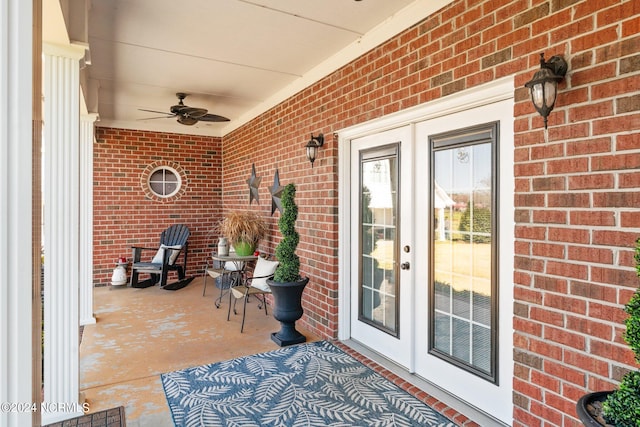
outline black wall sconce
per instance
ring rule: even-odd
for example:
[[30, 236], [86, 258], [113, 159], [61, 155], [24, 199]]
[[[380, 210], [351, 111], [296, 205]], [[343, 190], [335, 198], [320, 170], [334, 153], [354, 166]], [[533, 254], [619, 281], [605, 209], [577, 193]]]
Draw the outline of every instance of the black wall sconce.
[[318, 136], [314, 136], [311, 133], [311, 138], [305, 147], [306, 149], [306, 153], [307, 159], [311, 162], [312, 168], [318, 152], [318, 149], [323, 146], [324, 142], [324, 137], [321, 132]]
[[547, 129], [547, 119], [551, 111], [553, 110], [557, 95], [557, 83], [563, 80], [568, 68], [567, 62], [562, 57], [557, 55], [550, 58], [549, 61], [545, 62], [544, 53], [540, 53], [540, 70], [536, 72], [531, 80], [524, 85], [530, 89], [531, 99], [535, 108], [543, 118], [545, 130]]

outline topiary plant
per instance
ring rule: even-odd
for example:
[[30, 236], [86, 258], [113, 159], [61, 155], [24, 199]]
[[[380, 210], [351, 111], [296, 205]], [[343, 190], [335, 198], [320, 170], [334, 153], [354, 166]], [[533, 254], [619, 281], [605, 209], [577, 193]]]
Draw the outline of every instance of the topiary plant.
[[290, 183], [284, 187], [281, 197], [281, 201], [283, 212], [278, 222], [278, 226], [283, 238], [276, 248], [275, 254], [278, 261], [279, 265], [275, 272], [273, 280], [277, 282], [285, 283], [298, 281], [300, 278], [299, 272], [300, 268], [300, 259], [295, 253], [299, 240], [299, 235], [295, 229], [295, 224], [298, 214], [298, 208], [295, 202], [295, 195], [296, 189], [294, 184]]
[[[640, 427], [640, 371], [635, 370], [628, 373], [624, 376], [619, 388], [609, 395], [603, 405], [604, 416], [607, 422], [611, 423], [618, 427]], [[640, 288], [638, 288], [630, 300], [625, 306], [625, 310], [629, 317], [625, 320], [626, 330], [624, 336], [625, 341], [630, 347], [634, 353], [636, 362], [640, 363]], [[635, 255], [637, 275], [640, 277], [640, 237], [636, 242], [636, 248]]]
[[[634, 353], [636, 362], [640, 363], [640, 289], [639, 287], [625, 307], [625, 310], [629, 315], [625, 322], [626, 325], [625, 340]], [[635, 259], [636, 263], [636, 271], [639, 278], [640, 276], [640, 237], [636, 241]]]
[[607, 398], [603, 403], [604, 416], [607, 422], [619, 427], [636, 427], [640, 426], [640, 371], [632, 371], [625, 375], [619, 387], [611, 394]]

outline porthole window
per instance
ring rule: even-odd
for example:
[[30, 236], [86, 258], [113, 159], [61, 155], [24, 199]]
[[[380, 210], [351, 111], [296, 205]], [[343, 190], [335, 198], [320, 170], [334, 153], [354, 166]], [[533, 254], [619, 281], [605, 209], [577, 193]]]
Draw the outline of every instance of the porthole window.
[[181, 198], [186, 192], [188, 185], [188, 174], [178, 163], [165, 160], [159, 160], [148, 165], [141, 174], [140, 179], [140, 185], [146, 197], [151, 200], [161, 203], [173, 203]]
[[161, 166], [152, 171], [149, 176], [148, 183], [149, 188], [153, 194], [159, 197], [166, 198], [171, 197], [179, 191], [181, 186], [181, 178], [177, 171], [167, 166]]

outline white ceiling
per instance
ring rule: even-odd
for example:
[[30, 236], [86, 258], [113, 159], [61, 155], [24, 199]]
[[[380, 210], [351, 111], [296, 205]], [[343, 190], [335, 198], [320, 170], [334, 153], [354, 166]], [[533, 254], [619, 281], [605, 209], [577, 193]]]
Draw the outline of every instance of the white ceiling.
[[[255, 0], [90, 0], [87, 25], [90, 63], [84, 70], [88, 83], [85, 90], [90, 111], [99, 113], [99, 125], [222, 136], [327, 74], [410, 26], [451, 0]], [[176, 92], [186, 92], [185, 105], [199, 107], [231, 119], [226, 123], [200, 122], [192, 126], [179, 125], [174, 118], [145, 119], [162, 115], [139, 111], [145, 109], [168, 112], [171, 105], [177, 104]]]

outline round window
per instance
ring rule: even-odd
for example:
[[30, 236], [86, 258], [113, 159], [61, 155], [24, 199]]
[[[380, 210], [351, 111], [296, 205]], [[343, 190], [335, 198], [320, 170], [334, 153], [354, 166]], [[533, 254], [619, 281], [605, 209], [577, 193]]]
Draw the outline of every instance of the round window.
[[162, 166], [153, 170], [150, 174], [148, 180], [148, 186], [152, 193], [158, 197], [167, 198], [177, 194], [181, 187], [181, 177], [177, 171], [167, 166]]

